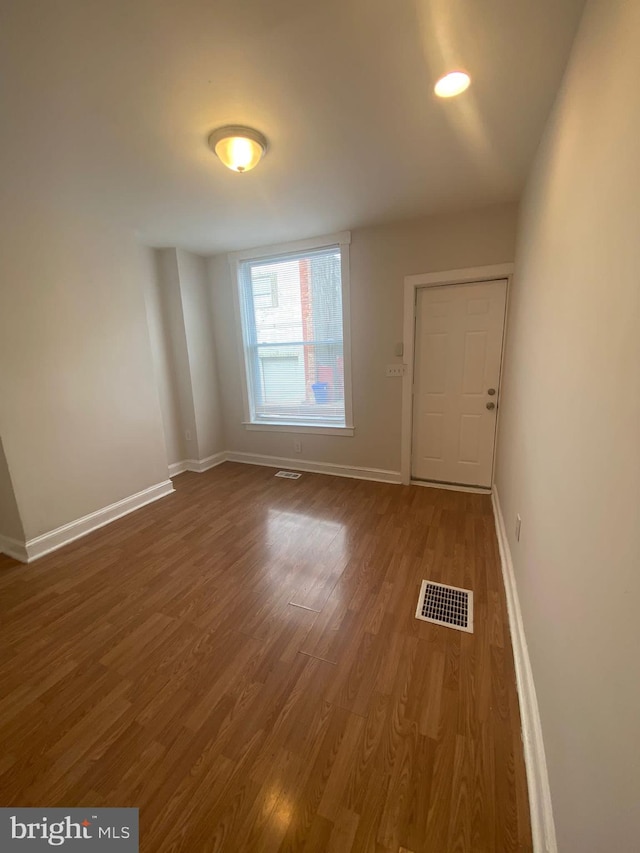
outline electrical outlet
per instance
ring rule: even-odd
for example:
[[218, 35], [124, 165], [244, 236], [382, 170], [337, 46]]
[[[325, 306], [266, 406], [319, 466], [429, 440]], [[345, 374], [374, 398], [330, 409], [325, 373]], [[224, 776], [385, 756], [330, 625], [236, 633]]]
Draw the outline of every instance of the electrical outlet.
[[516, 541], [520, 541], [521, 525], [521, 518], [519, 514], [516, 515], [516, 520], [515, 531]]
[[294, 443], [294, 452], [297, 453], [301, 453], [302, 451], [302, 445], [301, 440], [295, 438]]
[[386, 370], [386, 377], [402, 377], [404, 374], [404, 364], [397, 364], [395, 365], [387, 365]]
[[190, 430], [186, 430], [185, 433], [185, 437], [187, 441], [191, 441], [191, 432]]

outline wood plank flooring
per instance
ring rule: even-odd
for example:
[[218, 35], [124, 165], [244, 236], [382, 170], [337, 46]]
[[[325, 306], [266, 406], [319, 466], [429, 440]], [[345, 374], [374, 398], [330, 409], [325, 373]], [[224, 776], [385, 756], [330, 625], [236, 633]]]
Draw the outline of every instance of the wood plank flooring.
[[[0, 806], [139, 806], [142, 850], [146, 853], [224, 851], [292, 851], [398, 853], [503, 853], [532, 850], [514, 668], [490, 502], [486, 496], [305, 474], [297, 481], [275, 479], [273, 469], [227, 463], [204, 474], [183, 474], [174, 481], [178, 492], [26, 567], [0, 555]], [[475, 634], [467, 634], [414, 619], [420, 583], [423, 577], [475, 590]]]

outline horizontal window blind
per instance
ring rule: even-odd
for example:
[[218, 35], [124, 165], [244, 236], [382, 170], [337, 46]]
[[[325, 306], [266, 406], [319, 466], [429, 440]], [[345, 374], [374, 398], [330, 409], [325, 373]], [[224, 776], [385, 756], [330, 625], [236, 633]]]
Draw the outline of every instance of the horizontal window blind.
[[270, 258], [244, 261], [239, 264], [239, 280], [242, 303], [243, 333], [251, 420], [255, 423], [285, 423], [307, 425], [345, 426], [343, 322], [341, 267], [341, 248], [335, 246], [305, 252], [288, 254]]

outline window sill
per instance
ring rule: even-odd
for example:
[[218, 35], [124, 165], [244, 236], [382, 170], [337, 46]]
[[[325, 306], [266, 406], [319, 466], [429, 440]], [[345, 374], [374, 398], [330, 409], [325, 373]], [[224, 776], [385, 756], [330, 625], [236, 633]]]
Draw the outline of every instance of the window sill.
[[260, 431], [283, 432], [303, 434], [335, 435], [346, 436], [353, 436], [355, 431], [354, 427], [350, 426], [332, 426], [310, 425], [279, 423], [259, 423], [243, 422], [245, 429], [251, 431]]

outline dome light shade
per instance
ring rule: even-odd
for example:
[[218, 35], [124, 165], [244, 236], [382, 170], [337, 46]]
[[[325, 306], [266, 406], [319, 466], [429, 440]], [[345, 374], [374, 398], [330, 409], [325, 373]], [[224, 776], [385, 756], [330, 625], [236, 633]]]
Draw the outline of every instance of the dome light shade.
[[448, 73], [439, 79], [436, 83], [434, 89], [436, 95], [442, 98], [448, 98], [456, 96], [462, 93], [469, 87], [471, 80], [469, 75], [465, 72], [459, 70]]
[[226, 126], [213, 131], [208, 138], [208, 144], [225, 166], [236, 172], [247, 172], [254, 168], [265, 154], [268, 146], [265, 136], [258, 131], [251, 128], [240, 126]]

